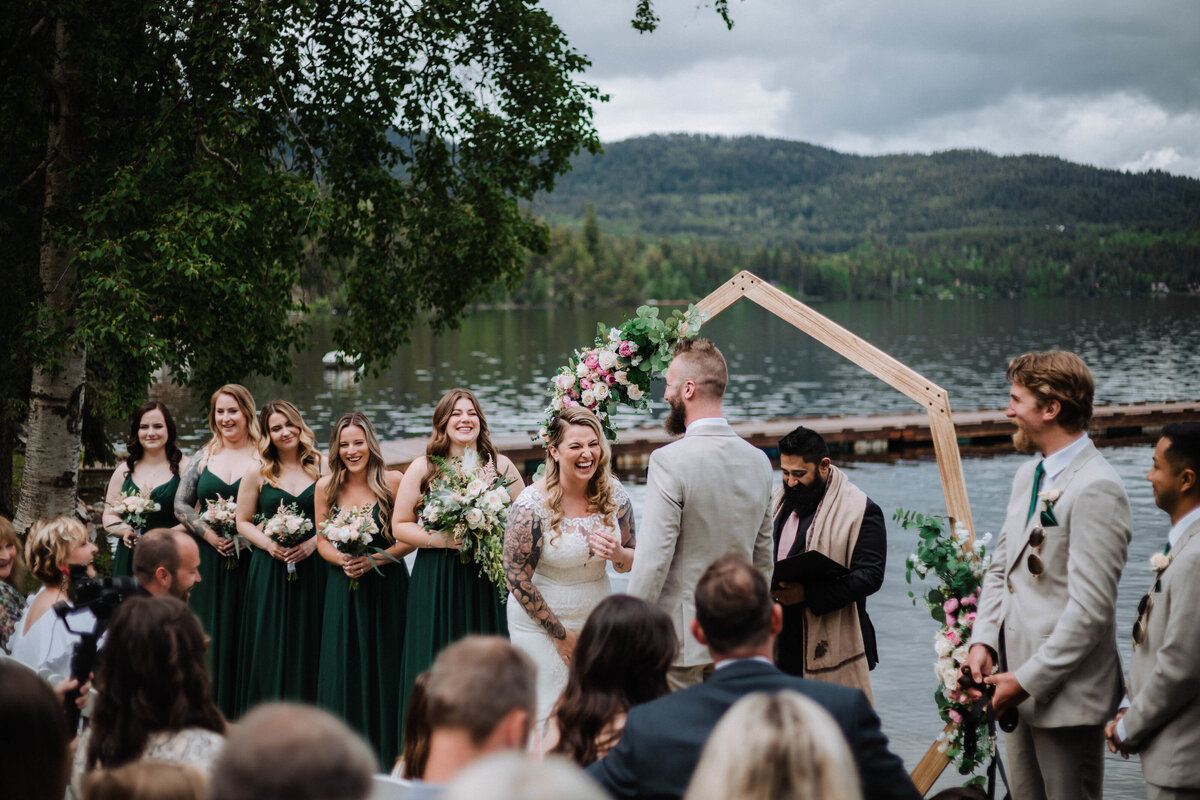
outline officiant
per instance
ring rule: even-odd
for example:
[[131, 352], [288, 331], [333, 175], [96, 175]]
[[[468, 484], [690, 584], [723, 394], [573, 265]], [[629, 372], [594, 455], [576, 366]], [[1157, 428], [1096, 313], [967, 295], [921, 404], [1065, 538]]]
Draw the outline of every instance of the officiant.
[[[866, 610], [866, 597], [878, 591], [883, 581], [886, 557], [886, 530], [882, 509], [830, 462], [828, 445], [818, 433], [800, 426], [779, 441], [783, 483], [774, 496], [774, 540], [776, 571], [772, 594], [783, 607], [783, 628], [776, 643], [776, 664], [790, 674], [861, 689], [874, 702], [868, 673], [878, 662], [875, 632]], [[780, 576], [795, 572], [803, 573], [800, 580], [782, 580]]]

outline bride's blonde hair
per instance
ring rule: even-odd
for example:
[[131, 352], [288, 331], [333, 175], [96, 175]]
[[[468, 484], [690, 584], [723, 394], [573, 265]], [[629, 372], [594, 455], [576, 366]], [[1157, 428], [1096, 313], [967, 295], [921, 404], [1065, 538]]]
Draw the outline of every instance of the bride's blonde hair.
[[[548, 425], [547, 453], [545, 477], [546, 493], [546, 502], [551, 512], [549, 527], [553, 532], [566, 516], [562, 506], [563, 490], [560, 481], [559, 465], [549, 454], [549, 447], [559, 448], [570, 426], [581, 426], [589, 428], [598, 438], [600, 443], [600, 452], [595, 471], [588, 483], [585, 494], [588, 512], [603, 514], [607, 523], [614, 528], [617, 505], [611, 479], [611, 448], [598, 419], [591, 411], [581, 406], [573, 406], [558, 413]], [[558, 533], [553, 533], [551, 541], [557, 540]]]

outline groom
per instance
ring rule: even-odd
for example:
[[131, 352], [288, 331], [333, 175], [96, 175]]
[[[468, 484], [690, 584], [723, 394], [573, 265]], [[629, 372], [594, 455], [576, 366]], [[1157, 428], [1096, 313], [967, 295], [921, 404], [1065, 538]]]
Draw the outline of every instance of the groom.
[[[997, 715], [1016, 706], [1020, 722], [1005, 738], [1012, 796], [1024, 800], [1088, 800], [1102, 797], [1104, 724], [1111, 718], [1121, 696], [1121, 666], [1115, 638], [1116, 591], [1131, 537], [1131, 513], [1120, 478], [1091, 442], [1086, 431], [1092, 412], [1094, 385], [1090, 371], [1078, 356], [1066, 351], [1028, 352], [1009, 362], [1010, 403], [1006, 413], [1018, 427], [1013, 439], [1018, 452], [1040, 455], [1018, 468], [1007, 509], [1007, 514], [984, 579], [966, 665], [974, 678], [996, 687], [993, 701]], [[990, 675], [998, 662], [1000, 673]]]
[[675, 690], [701, 682], [712, 672], [711, 654], [690, 632], [695, 615], [694, 594], [698, 580], [711, 563], [726, 553], [738, 553], [750, 560], [767, 581], [772, 574], [771, 465], [764, 453], [736, 435], [723, 416], [722, 403], [727, 380], [727, 365], [719, 349], [706, 338], [681, 340], [666, 374], [665, 400], [671, 408], [664, 427], [671, 434], [684, 437], [655, 451], [650, 458], [644, 511], [628, 593], [660, 606], [672, 618], [680, 648], [667, 679]]

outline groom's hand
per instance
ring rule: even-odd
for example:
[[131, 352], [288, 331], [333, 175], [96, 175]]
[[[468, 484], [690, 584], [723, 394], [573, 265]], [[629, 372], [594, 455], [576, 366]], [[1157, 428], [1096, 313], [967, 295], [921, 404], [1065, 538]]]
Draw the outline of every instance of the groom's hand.
[[1001, 673], [985, 678], [985, 683], [995, 686], [995, 692], [993, 696], [993, 707], [997, 716], [1001, 715], [1010, 708], [1014, 707], [1027, 698], [1029, 694], [1021, 686], [1016, 678], [1014, 673], [1010, 671]]
[[799, 583], [786, 582], [780, 581], [781, 588], [772, 592], [773, 598], [781, 604], [786, 606], [795, 605], [804, 601], [804, 589], [803, 584]]

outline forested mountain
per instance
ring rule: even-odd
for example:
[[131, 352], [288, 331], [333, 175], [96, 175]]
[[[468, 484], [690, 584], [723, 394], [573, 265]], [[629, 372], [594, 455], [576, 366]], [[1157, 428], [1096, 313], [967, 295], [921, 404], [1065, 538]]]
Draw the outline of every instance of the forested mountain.
[[748, 246], [797, 246], [802, 250], [840, 252], [866, 242], [901, 245], [915, 235], [944, 231], [1089, 225], [1161, 230], [1200, 226], [1200, 180], [1154, 172], [1135, 174], [1091, 167], [1043, 156], [996, 156], [979, 150], [961, 150], [927, 155], [854, 156], [799, 142], [750, 137], [671, 135], [636, 138], [607, 145], [602, 156], [580, 155], [551, 195], [539, 197], [532, 210], [553, 222], [578, 222], [590, 203], [604, 231], [652, 236], [695, 236]]

